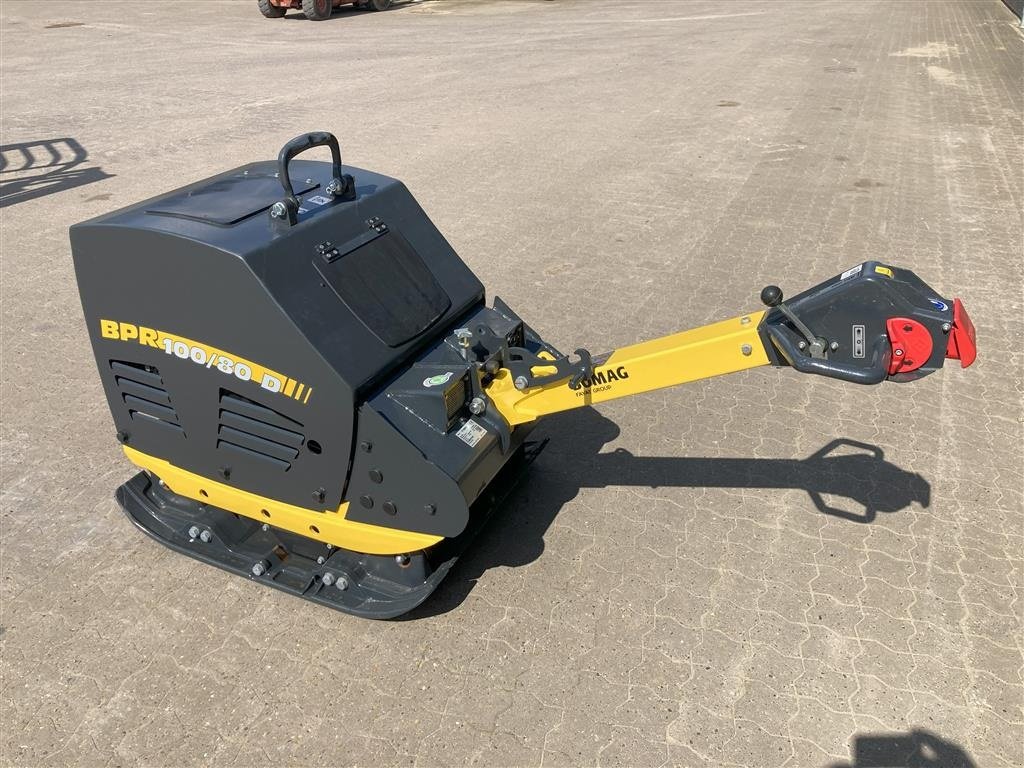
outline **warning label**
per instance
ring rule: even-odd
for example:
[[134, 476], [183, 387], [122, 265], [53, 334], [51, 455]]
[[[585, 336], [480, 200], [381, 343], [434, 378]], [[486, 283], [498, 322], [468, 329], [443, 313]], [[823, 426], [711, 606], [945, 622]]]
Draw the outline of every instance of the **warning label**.
[[475, 447], [487, 432], [487, 430], [473, 420], [469, 420], [457, 431], [456, 436], [471, 447]]

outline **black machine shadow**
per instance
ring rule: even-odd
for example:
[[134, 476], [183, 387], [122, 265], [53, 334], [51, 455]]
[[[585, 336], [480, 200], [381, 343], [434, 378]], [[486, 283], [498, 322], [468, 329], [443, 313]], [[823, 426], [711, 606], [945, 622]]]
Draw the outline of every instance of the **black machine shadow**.
[[923, 729], [915, 729], [905, 733], [877, 734], [858, 734], [854, 736], [853, 759], [849, 762], [831, 764], [828, 768], [977, 768], [975, 763], [963, 749], [956, 744]]
[[60, 138], [4, 145], [0, 146], [0, 209], [12, 205], [96, 182], [113, 176], [94, 166], [83, 167], [89, 153], [73, 138]]
[[563, 505], [575, 497], [582, 488], [624, 487], [805, 489], [818, 512], [859, 524], [872, 523], [879, 513], [895, 513], [915, 503], [929, 507], [931, 486], [925, 478], [888, 462], [878, 447], [850, 440], [836, 439], [805, 459], [639, 457], [621, 449], [605, 453], [598, 451], [619, 434], [618, 426], [591, 407], [551, 417], [537, 433], [556, 434], [515, 491], [507, 499], [429, 600], [403, 618], [414, 619], [446, 612], [460, 605], [486, 569], [502, 566], [515, 567], [534, 562], [544, 551], [544, 534]]

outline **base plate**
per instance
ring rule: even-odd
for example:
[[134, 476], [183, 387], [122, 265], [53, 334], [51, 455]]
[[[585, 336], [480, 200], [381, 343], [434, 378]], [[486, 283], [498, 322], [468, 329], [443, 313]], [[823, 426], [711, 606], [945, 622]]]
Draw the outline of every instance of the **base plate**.
[[401, 555], [369, 555], [330, 546], [173, 493], [147, 472], [140, 473], [118, 488], [116, 497], [130, 519], [148, 535], [170, 548], [201, 561], [314, 602], [360, 617], [382, 619], [398, 617], [422, 603], [445, 577], [458, 558], [519, 481], [547, 441], [525, 443], [514, 454], [471, 508], [469, 526], [458, 537], [447, 539], [427, 550]]

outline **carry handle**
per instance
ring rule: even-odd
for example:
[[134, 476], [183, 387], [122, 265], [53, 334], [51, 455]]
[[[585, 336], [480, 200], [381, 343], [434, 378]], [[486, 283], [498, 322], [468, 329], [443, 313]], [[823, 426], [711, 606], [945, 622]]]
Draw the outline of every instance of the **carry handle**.
[[339, 143], [335, 136], [328, 132], [311, 132], [293, 138], [282, 147], [278, 157], [278, 176], [286, 195], [284, 199], [271, 208], [271, 217], [278, 219], [287, 219], [290, 224], [295, 224], [299, 205], [289, 174], [289, 162], [298, 155], [310, 149], [321, 146], [329, 146], [332, 157], [332, 179], [326, 188], [326, 192], [334, 197], [341, 197], [353, 192], [353, 178], [342, 174], [341, 152]]

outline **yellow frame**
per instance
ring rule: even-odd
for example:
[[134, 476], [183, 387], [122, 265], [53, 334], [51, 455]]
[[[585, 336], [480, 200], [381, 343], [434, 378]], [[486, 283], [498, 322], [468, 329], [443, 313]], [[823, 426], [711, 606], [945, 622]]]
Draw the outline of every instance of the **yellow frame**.
[[442, 541], [443, 537], [393, 529], [347, 520], [345, 516], [349, 505], [344, 501], [337, 510], [320, 511], [299, 507], [264, 497], [197, 475], [174, 465], [167, 461], [140, 452], [127, 446], [123, 446], [124, 453], [133, 464], [152, 473], [162, 480], [172, 492], [201, 503], [205, 503], [321, 542], [346, 549], [369, 554], [386, 555], [410, 553], [427, 548]]

